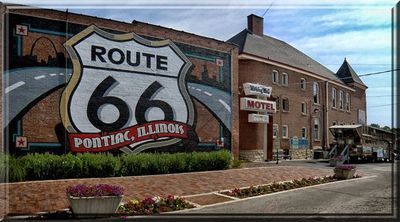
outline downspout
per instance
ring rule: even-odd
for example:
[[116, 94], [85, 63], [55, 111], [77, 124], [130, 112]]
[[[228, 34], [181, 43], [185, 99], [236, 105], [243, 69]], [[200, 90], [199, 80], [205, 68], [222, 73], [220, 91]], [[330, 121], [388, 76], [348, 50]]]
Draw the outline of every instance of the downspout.
[[329, 141], [328, 129], [327, 131], [329, 124], [329, 111], [328, 113], [329, 107], [329, 102], [328, 98], [329, 88], [329, 82], [327, 81], [325, 81], [325, 107], [323, 117], [325, 121], [324, 124], [324, 146], [323, 150], [326, 150], [328, 147]]

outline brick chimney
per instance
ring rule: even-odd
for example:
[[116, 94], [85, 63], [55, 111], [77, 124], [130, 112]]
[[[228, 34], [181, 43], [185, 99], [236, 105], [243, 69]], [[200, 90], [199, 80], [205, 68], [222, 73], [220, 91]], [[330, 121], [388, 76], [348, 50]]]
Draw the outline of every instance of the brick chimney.
[[259, 16], [252, 14], [247, 16], [248, 28], [248, 30], [252, 32], [254, 34], [259, 36], [263, 36], [263, 18]]

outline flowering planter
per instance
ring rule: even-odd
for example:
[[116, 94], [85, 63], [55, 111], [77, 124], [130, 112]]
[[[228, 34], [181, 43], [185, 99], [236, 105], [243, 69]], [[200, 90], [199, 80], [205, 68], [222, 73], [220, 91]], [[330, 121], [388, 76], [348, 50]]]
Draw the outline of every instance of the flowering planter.
[[122, 196], [109, 196], [87, 197], [78, 197], [68, 196], [71, 206], [72, 210], [75, 215], [79, 217], [86, 216], [94, 216], [107, 215], [111, 215], [115, 213], [122, 199]]
[[356, 170], [354, 169], [334, 169], [335, 176], [339, 179], [349, 179], [353, 178]]

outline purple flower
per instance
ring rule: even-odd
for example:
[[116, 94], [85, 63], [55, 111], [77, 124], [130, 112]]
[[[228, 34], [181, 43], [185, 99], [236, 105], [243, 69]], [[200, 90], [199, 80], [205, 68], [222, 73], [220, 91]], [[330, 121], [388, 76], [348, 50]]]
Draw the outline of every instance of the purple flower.
[[119, 196], [123, 195], [123, 187], [115, 185], [104, 184], [100, 184], [89, 186], [91, 185], [78, 184], [80, 185], [74, 185], [68, 186], [66, 190], [67, 194], [67, 195], [75, 197], [85, 197], [104, 196]]
[[347, 164], [340, 164], [342, 165], [338, 165], [334, 168], [336, 169], [349, 170], [351, 170], [356, 168], [356, 166]]

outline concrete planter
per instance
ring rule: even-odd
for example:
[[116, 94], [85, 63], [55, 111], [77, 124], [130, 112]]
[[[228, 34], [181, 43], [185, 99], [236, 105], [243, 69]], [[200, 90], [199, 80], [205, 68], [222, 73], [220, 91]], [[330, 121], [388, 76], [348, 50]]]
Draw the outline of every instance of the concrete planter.
[[356, 170], [354, 169], [349, 170], [339, 169], [334, 169], [335, 176], [339, 179], [349, 179], [353, 178]]
[[122, 199], [122, 196], [110, 196], [88, 197], [75, 197], [69, 196], [68, 198], [70, 202], [73, 213], [78, 217], [107, 215], [111, 215], [115, 213]]

